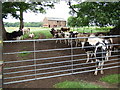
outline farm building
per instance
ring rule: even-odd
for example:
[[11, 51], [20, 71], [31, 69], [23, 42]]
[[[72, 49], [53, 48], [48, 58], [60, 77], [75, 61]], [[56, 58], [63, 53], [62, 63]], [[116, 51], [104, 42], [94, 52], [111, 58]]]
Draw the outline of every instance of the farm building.
[[51, 27], [49, 28], [54, 27], [65, 27], [66, 25], [66, 20], [63, 19], [63, 18], [49, 17], [45, 17], [43, 20], [43, 27]]

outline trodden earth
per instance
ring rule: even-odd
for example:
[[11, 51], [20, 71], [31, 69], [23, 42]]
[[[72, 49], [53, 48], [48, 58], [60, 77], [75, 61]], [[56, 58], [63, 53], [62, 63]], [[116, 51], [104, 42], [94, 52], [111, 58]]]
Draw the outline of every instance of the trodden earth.
[[[99, 79], [104, 76], [112, 74], [116, 74], [120, 73], [118, 69], [120, 68], [114, 68], [112, 69], [108, 69], [104, 70], [104, 74], [103, 75], [99, 73], [98, 74], [96, 77], [94, 74], [94, 72], [89, 72], [77, 74], [73, 75], [57, 77], [44, 79], [31, 81], [23, 82], [18, 83], [10, 84], [3, 85], [4, 88], [54, 88], [53, 86], [57, 83], [62, 82], [67, 80], [68, 81], [84, 81], [92, 83], [98, 85], [102, 86], [104, 88], [116, 88], [120, 85], [116, 84], [110, 84], [100, 81]], [[16, 43], [4, 43], [4, 47], [3, 51], [4, 53], [13, 52], [26, 51], [30, 51], [34, 50], [34, 46], [33, 42], [18, 42]], [[35, 49], [38, 50], [43, 50], [53, 49], [66, 48], [70, 47], [69, 48], [71, 47], [69, 46], [64, 43], [55, 43], [55, 41], [44, 41], [40, 42], [36, 42]], [[58, 56], [69, 55], [71, 54], [71, 50], [59, 50], [61, 51], [44, 52], [42, 52], [36, 53], [36, 58], [56, 57]], [[12, 61], [24, 59], [32, 59], [34, 56], [34, 54], [29, 53], [31, 54], [26, 57], [14, 54], [10, 55], [4, 55], [3, 57], [5, 61]], [[5, 63], [4, 68], [15, 67], [20, 66], [24, 66], [26, 65], [23, 61], [22, 63], [18, 63], [6, 64]], [[75, 49], [74, 51], [73, 49], [73, 54], [81, 54], [85, 53], [84, 50], [80, 49]], [[82, 58], [86, 58], [86, 56], [80, 56], [82, 57], [77, 56], [79, 57], [72, 57], [75, 59]], [[43, 59], [42, 63], [51, 62], [56, 60], [50, 60], [44, 61]], [[9, 72], [15, 71], [14, 69], [12, 70], [4, 70], [4, 73]], [[71, 57], [69, 58], [62, 58], [62, 60], [60, 61], [67, 60], [71, 59]], [[35, 62], [29, 62], [29, 64], [33, 64]], [[7, 75], [4, 75], [4, 77], [7, 77]], [[77, 63], [82, 63], [80, 62], [74, 62]], [[21, 74], [15, 74], [18, 75], [23, 75]], [[26, 78], [27, 80], [27, 77], [24, 77], [24, 79]], [[83, 61], [81, 62], [85, 62], [87, 61]], [[38, 67], [36, 68], [40, 68], [42, 67]], [[39, 63], [41, 62], [36, 62]], [[64, 64], [63, 62], [62, 65]], [[4, 82], [6, 81], [5, 79]], [[67, 64], [69, 64], [68, 62]], [[33, 69], [32, 67], [31, 69]], [[29, 74], [28, 72], [27, 74]], [[9, 74], [8, 76], [10, 76]], [[16, 78], [15, 80], [17, 80]]]

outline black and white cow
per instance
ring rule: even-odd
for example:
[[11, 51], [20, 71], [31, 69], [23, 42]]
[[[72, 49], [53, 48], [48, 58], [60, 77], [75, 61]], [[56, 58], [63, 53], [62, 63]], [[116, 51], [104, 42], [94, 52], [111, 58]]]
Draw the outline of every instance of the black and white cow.
[[[52, 37], [57, 39], [58, 38], [64, 38], [65, 34], [64, 36], [64, 32], [58, 29], [57, 30], [53, 28], [50, 30], [50, 33], [54, 36]], [[58, 40], [56, 40], [56, 43], [58, 43], [59, 40], [61, 42], [59, 43], [63, 42], [60, 40], [62, 39]]]
[[19, 31], [14, 31], [10, 33], [8, 32], [6, 32], [7, 41], [8, 40], [14, 40], [18, 38], [16, 37], [19, 37], [23, 35], [23, 31], [21, 30], [17, 30]]
[[94, 53], [96, 61], [96, 69], [94, 75], [97, 75], [99, 67], [101, 70], [101, 74], [103, 74], [103, 67], [104, 63], [107, 59], [108, 55], [107, 57], [107, 47], [105, 43], [103, 42], [98, 42], [96, 45]]
[[101, 42], [102, 42], [103, 39], [96, 37], [95, 34], [91, 34], [88, 38], [89, 39], [85, 42], [82, 42], [82, 49], [84, 49], [87, 54], [87, 59], [86, 63], [89, 62], [90, 59], [88, 58], [93, 57], [94, 52], [96, 43]]
[[106, 61], [110, 58], [108, 58], [109, 54], [110, 50], [109, 52], [110, 46], [109, 48], [110, 43], [108, 39], [99, 38], [97, 37], [93, 34], [91, 34], [88, 39], [87, 42], [84, 43], [84, 46], [82, 46], [85, 51], [86, 51], [87, 55], [87, 61], [86, 61], [87, 63], [90, 59], [88, 58], [92, 57], [93, 58], [94, 56], [96, 64], [96, 69], [94, 74], [97, 75], [98, 69], [99, 67], [101, 70], [101, 74], [103, 74], [103, 69], [104, 61]]
[[67, 38], [65, 40], [65, 44], [71, 45], [71, 43], [72, 45], [75, 40], [73, 39], [68, 39], [71, 38], [77, 38], [78, 32], [76, 31], [72, 31], [68, 32], [63, 32], [64, 34], [64, 38]]

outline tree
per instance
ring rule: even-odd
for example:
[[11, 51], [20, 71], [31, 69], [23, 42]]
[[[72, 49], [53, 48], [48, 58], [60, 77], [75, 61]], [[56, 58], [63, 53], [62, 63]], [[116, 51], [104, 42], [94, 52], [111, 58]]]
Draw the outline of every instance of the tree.
[[89, 25], [89, 21], [87, 17], [82, 17], [84, 18], [78, 17], [74, 17], [72, 16], [68, 18], [68, 25], [72, 27], [77, 27], [84, 26], [88, 26]]
[[[2, 12], [3, 10], [2, 14], [2, 18], [7, 18], [8, 14], [10, 14], [15, 18], [20, 20], [20, 28], [21, 30], [24, 26], [23, 19], [23, 12], [31, 11], [37, 13], [45, 13], [46, 7], [47, 9], [50, 8], [54, 7], [54, 3], [53, 5], [54, 2], [48, 2], [42, 1], [40, 2], [28, 2], [30, 3], [22, 2], [6, 2], [2, 3]], [[4, 32], [5, 32], [4, 35], [4, 37], [6, 32], [4, 26], [4, 25], [2, 22], [3, 26], [2, 24], [3, 28]]]
[[[23, 16], [23, 12], [31, 11], [37, 13], [45, 13], [45, 8], [48, 7], [52, 8], [54, 6], [53, 3], [45, 3], [44, 1], [42, 2], [27, 2], [29, 3], [21, 2], [9, 2], [9, 4], [11, 4], [14, 8], [15, 11], [20, 13], [16, 14], [18, 13], [15, 13], [17, 17], [15, 18], [19, 18], [20, 22], [20, 28], [21, 30], [24, 26], [24, 24], [23, 20], [24, 20]], [[7, 1], [6, 3], [8, 3]]]
[[76, 18], [72, 16], [70, 16], [67, 21], [69, 22], [67, 22], [68, 26], [75, 27], [76, 25]]
[[80, 20], [82, 20], [82, 22], [84, 22], [89, 25], [92, 24], [94, 24], [98, 26], [104, 26], [113, 25], [117, 25], [119, 23], [120, 17], [120, 2], [84, 2], [73, 5], [72, 6], [70, 0], [69, 1], [69, 8], [71, 9], [70, 14], [75, 15], [76, 15], [76, 18], [84, 18]]
[[[18, 14], [17, 16], [16, 11], [14, 7], [11, 2], [6, 2], [8, 3], [2, 3], [2, 18], [3, 18], [7, 18], [7, 15], [10, 14], [15, 18], [18, 18]], [[3, 35], [3, 39], [6, 39], [6, 31], [4, 25], [3, 19], [2, 20], [2, 25]]]

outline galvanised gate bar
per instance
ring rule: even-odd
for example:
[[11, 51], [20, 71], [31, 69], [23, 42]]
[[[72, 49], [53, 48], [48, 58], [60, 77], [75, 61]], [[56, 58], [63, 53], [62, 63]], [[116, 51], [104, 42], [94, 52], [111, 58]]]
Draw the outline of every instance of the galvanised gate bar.
[[[45, 39], [25, 40], [17, 40], [5, 41], [3, 42], [4, 46], [3, 55], [4, 64], [3, 71], [3, 85], [23, 82], [50, 78], [63, 76], [76, 74], [80, 74], [89, 72], [94, 74], [93, 71], [95, 71], [96, 66], [96, 62], [87, 62], [86, 64], [87, 56], [85, 52], [82, 48], [81, 46], [76, 46], [72, 43], [79, 38], [67, 38], [69, 39], [63, 38], [58, 38], [56, 39]], [[104, 68], [102, 69], [109, 69], [116, 68], [120, 67], [120, 65], [119, 50], [114, 50], [113, 52], [112, 50], [112, 55], [110, 56], [108, 61], [105, 61]], [[70, 41], [70, 45], [65, 44], [64, 40], [68, 40]], [[105, 37], [120, 37], [119, 35], [115, 35], [113, 36], [102, 36]], [[118, 44], [110, 44], [111, 46], [114, 45], [120, 45]], [[90, 58], [88, 59], [97, 59], [94, 57]], [[62, 43], [58, 42], [62, 39]], [[79, 37], [82, 38], [89, 38], [87, 37]], [[58, 40], [58, 41], [56, 44], [56, 40]]]

